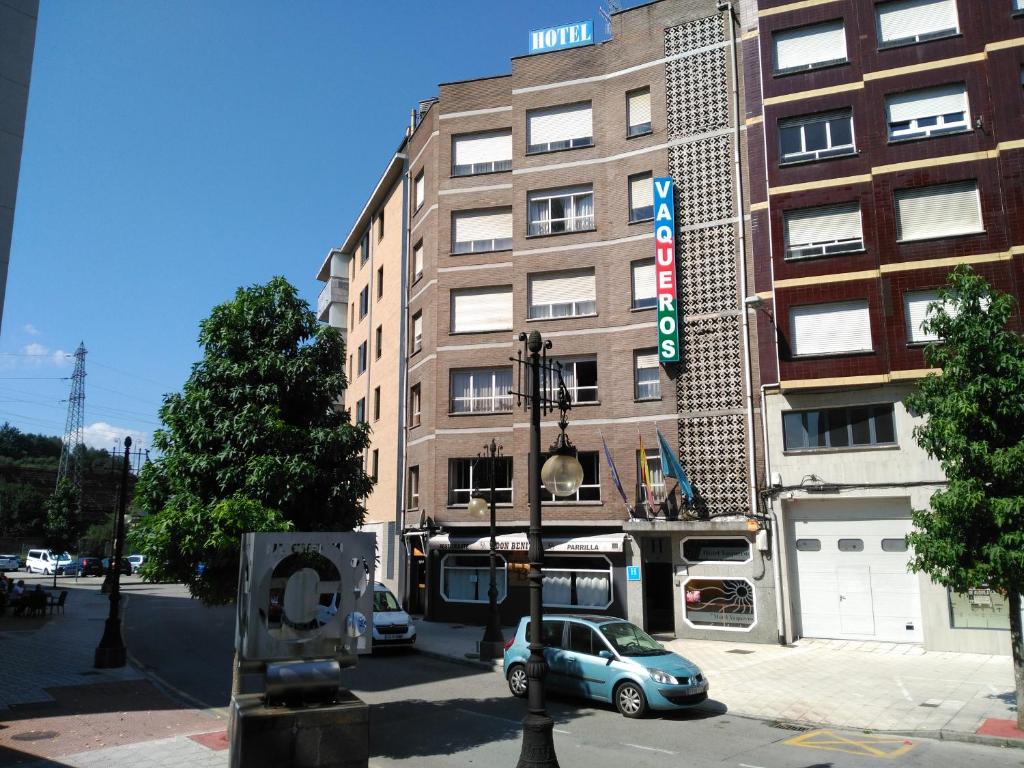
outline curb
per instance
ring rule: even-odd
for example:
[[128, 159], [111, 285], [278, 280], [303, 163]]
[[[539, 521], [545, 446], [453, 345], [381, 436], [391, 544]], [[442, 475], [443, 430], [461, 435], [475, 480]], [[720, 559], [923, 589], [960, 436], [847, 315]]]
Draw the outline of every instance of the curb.
[[455, 664], [472, 667], [486, 671], [500, 671], [503, 666], [502, 662], [496, 661], [490, 662], [481, 660], [474, 658], [453, 656], [442, 652], [430, 650], [420, 647], [416, 647], [415, 651], [420, 655]]

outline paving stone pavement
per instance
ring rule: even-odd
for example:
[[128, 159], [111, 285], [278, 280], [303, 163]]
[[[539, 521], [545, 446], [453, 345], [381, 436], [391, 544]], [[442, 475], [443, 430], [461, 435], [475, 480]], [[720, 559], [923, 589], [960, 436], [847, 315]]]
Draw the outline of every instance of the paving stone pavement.
[[227, 750], [213, 751], [184, 736], [170, 738], [95, 750], [75, 755], [65, 756], [55, 760], [42, 759], [24, 764], [18, 768], [138, 768], [143, 765], [149, 768], [224, 768], [229, 762]]

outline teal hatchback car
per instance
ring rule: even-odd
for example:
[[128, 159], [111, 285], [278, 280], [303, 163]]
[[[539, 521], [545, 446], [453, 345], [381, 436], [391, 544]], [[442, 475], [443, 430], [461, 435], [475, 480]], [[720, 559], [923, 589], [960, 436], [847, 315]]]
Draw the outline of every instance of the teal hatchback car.
[[[622, 619], [605, 616], [564, 614], [544, 616], [542, 622], [544, 653], [549, 669], [546, 688], [614, 704], [622, 715], [632, 718], [642, 717], [652, 710], [675, 710], [694, 706], [708, 700], [708, 682], [699, 668], [688, 660], [668, 650], [635, 625]], [[516, 697], [525, 697], [527, 692], [526, 662], [529, 656], [528, 637], [529, 617], [523, 617], [513, 638], [505, 645], [504, 670], [510, 690]]]

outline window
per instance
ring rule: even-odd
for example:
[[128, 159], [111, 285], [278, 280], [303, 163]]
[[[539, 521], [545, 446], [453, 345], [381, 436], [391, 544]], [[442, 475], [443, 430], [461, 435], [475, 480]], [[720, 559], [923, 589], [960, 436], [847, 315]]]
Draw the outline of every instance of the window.
[[939, 301], [937, 289], [923, 291], [905, 292], [904, 297], [904, 315], [907, 332], [908, 343], [923, 343], [937, 341], [940, 337], [930, 332], [926, 332], [922, 326], [927, 317], [929, 304]]
[[581, 103], [531, 110], [527, 112], [527, 154], [540, 153], [589, 146], [593, 145], [592, 112], [590, 101]]
[[866, 299], [842, 302], [794, 307], [790, 311], [790, 348], [793, 356], [840, 354], [872, 351], [869, 305]]
[[643, 173], [629, 177], [629, 219], [630, 223], [643, 221], [652, 220], [654, 215], [653, 190], [652, 173]]
[[378, 301], [383, 297], [384, 281], [384, 267], [382, 266], [377, 269], [377, 289], [376, 294]]
[[376, 482], [379, 476], [379, 449], [373, 449], [371, 456], [370, 473], [371, 478]]
[[414, 245], [412, 262], [413, 266], [413, 283], [417, 282], [423, 275], [423, 246], [422, 241]]
[[646, 309], [655, 308], [657, 304], [655, 276], [655, 259], [647, 259], [634, 262], [631, 267], [632, 275], [632, 309]]
[[456, 254], [487, 252], [510, 249], [512, 245], [512, 224], [513, 220], [511, 208], [501, 208], [473, 211], [460, 211], [452, 213], [452, 252]]
[[595, 229], [592, 186], [584, 186], [528, 193], [528, 235], [533, 236], [592, 230]]
[[882, 538], [880, 544], [881, 550], [885, 552], [904, 553], [908, 551], [908, 545], [905, 539], [901, 538], [893, 539], [888, 539]]
[[635, 395], [636, 400], [661, 400], [659, 360], [656, 349], [634, 353]]
[[784, 74], [847, 62], [847, 53], [844, 23], [841, 19], [821, 24], [779, 31], [773, 34], [774, 64], [776, 74]]
[[855, 153], [852, 119], [852, 112], [848, 110], [778, 121], [782, 164], [813, 161]]
[[356, 373], [361, 374], [365, 372], [367, 368], [367, 342], [363, 341], [358, 348], [357, 358], [358, 364]]
[[795, 544], [797, 551], [806, 551], [817, 552], [821, 550], [821, 543], [819, 539], [797, 539]]
[[418, 311], [412, 316], [411, 349], [412, 353], [419, 352], [422, 348], [423, 324], [422, 311]]
[[377, 422], [380, 418], [381, 410], [381, 390], [380, 385], [374, 388], [373, 405], [373, 420]]
[[366, 407], [365, 398], [361, 398], [357, 401], [356, 408], [356, 423], [362, 423], [366, 421]]
[[791, 451], [895, 445], [894, 408], [892, 404], [885, 404], [787, 412], [783, 413], [784, 450]]
[[542, 599], [544, 607], [563, 607], [605, 609], [612, 603], [612, 571], [609, 561], [603, 557], [559, 557], [545, 556], [545, 563], [542, 572]]
[[864, 250], [860, 205], [854, 202], [835, 205], [785, 211], [783, 215], [784, 223], [785, 259], [796, 259], [828, 256]]
[[695, 627], [713, 627], [721, 630], [748, 631], [756, 624], [756, 602], [754, 596], [754, 586], [745, 579], [709, 578], [691, 578], [686, 581], [684, 587], [684, 617], [687, 623]]
[[[563, 496], [555, 497], [542, 486], [540, 490], [542, 503], [560, 503], [597, 502], [601, 501], [600, 469], [599, 453], [580, 451], [577, 457], [582, 466], [584, 475], [582, 483], [576, 493], [570, 496]], [[541, 466], [546, 460], [549, 454], [544, 454], [541, 459]]]
[[419, 174], [415, 177], [414, 188], [414, 211], [417, 211], [422, 206], [425, 199], [425, 171], [421, 170]]
[[368, 259], [369, 257], [370, 244], [369, 229], [367, 229], [360, 238], [360, 265], [364, 264]]
[[595, 635], [594, 630], [587, 625], [569, 621], [568, 626], [569, 631], [568, 636], [567, 650], [588, 655], [597, 656], [600, 650], [607, 650], [605, 643]]
[[384, 234], [384, 211], [385, 210], [381, 209], [377, 216], [377, 240], [379, 241], [383, 238]]
[[[655, 503], [660, 505], [666, 498], [665, 479], [663, 475], [659, 450], [650, 450], [645, 448], [645, 453], [647, 457], [649, 484]], [[636, 451], [637, 506], [642, 507], [646, 501], [646, 496], [642, 486], [642, 481], [640, 457], [640, 452]], [[657, 510], [648, 510], [653, 514]]]
[[[463, 506], [468, 505], [473, 490], [489, 491], [491, 487], [490, 466], [490, 459], [466, 458], [451, 458], [448, 463], [449, 479], [448, 506]], [[495, 500], [497, 504], [511, 504], [513, 496], [513, 458], [505, 455], [494, 458], [495, 476]]]
[[[562, 378], [571, 397], [573, 405], [598, 403], [597, 360], [595, 356], [586, 356], [573, 358], [558, 358], [557, 362], [561, 364]], [[557, 392], [546, 393], [553, 400], [557, 400]], [[551, 383], [557, 387], [557, 375]]]
[[594, 269], [567, 272], [547, 273], [529, 276], [529, 319], [551, 319], [592, 315], [596, 314], [596, 283]]
[[921, 240], [984, 232], [979, 194], [976, 180], [957, 183], [899, 190], [895, 192], [895, 202], [897, 225], [897, 240], [902, 241]]
[[408, 506], [413, 509], [418, 508], [420, 504], [419, 481], [419, 466], [410, 466], [408, 478]]
[[837, 547], [840, 552], [862, 552], [864, 549], [863, 539], [838, 539], [837, 543]]
[[510, 128], [490, 132], [452, 136], [452, 176], [463, 176], [498, 172], [511, 170], [512, 160], [512, 133]]
[[[488, 554], [449, 554], [442, 559], [441, 574], [442, 581], [441, 588], [442, 597], [449, 602], [472, 603], [485, 603], [489, 601], [488, 592], [490, 581], [490, 558]], [[503, 602], [507, 593], [507, 568], [505, 558], [498, 554], [496, 558], [495, 581], [498, 592], [497, 602]]]
[[369, 306], [369, 286], [364, 286], [359, 295], [359, 319], [361, 320], [367, 315]]
[[650, 88], [643, 88], [626, 93], [627, 105], [627, 138], [652, 133], [651, 103]]
[[890, 95], [886, 100], [886, 109], [889, 141], [894, 141], [935, 136], [943, 134], [970, 130], [970, 122], [966, 84], [960, 83]]
[[955, 0], [896, 0], [892, 2], [876, 5], [878, 39], [880, 48], [884, 48], [917, 43], [953, 35], [959, 33], [959, 27]]
[[484, 288], [451, 290], [451, 333], [481, 332], [511, 330], [513, 323], [512, 291], [511, 286], [498, 287], [491, 286]]
[[410, 388], [409, 407], [409, 419], [410, 427], [418, 427], [421, 423], [421, 386], [418, 382]]
[[491, 413], [510, 412], [512, 408], [512, 396], [508, 393], [512, 387], [512, 368], [453, 370], [450, 375], [450, 413]]
[[382, 326], [378, 326], [375, 332], [375, 359], [379, 359], [382, 354]]
[[353, 377], [354, 371], [354, 365], [353, 363], [354, 359], [352, 353], [349, 356], [348, 367], [349, 377], [350, 381]]

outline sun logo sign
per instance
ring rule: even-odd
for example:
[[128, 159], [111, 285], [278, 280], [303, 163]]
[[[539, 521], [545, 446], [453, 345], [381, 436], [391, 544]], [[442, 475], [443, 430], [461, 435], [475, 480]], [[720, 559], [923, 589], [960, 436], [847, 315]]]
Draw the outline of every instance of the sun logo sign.
[[655, 273], [658, 314], [658, 350], [660, 363], [678, 362], [680, 358], [678, 324], [675, 252], [674, 182], [672, 178], [653, 178], [654, 191], [656, 259]]

